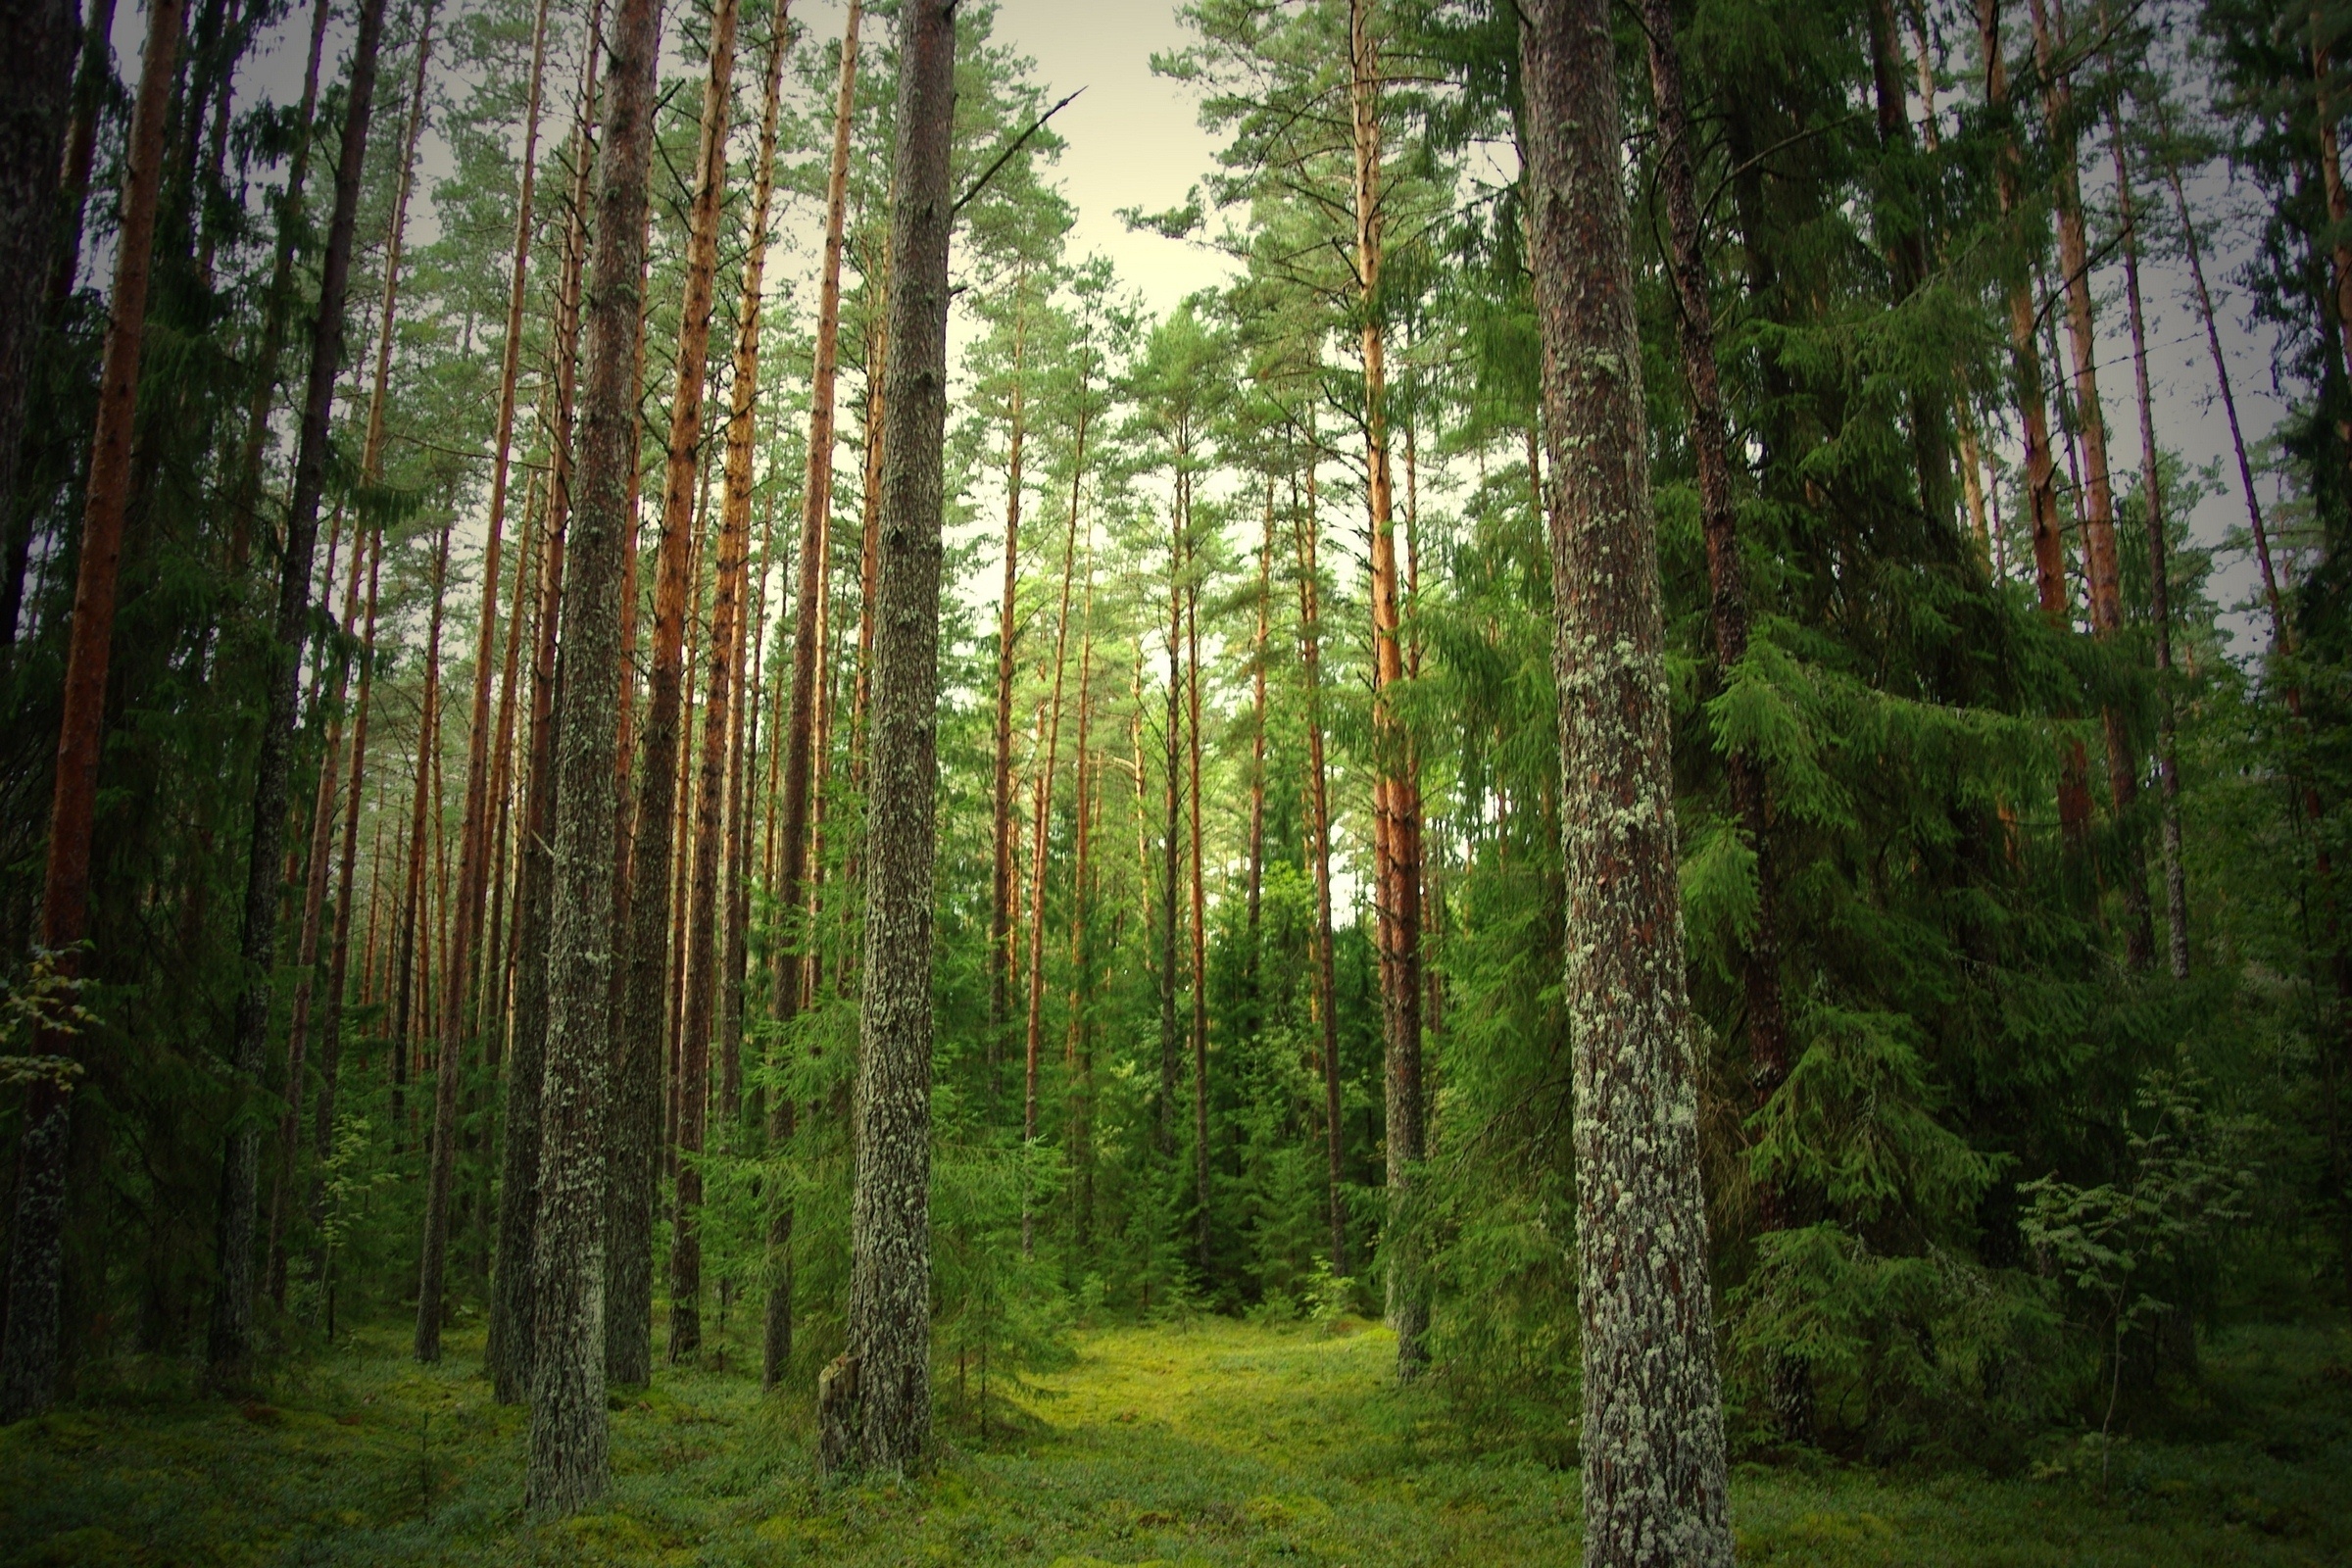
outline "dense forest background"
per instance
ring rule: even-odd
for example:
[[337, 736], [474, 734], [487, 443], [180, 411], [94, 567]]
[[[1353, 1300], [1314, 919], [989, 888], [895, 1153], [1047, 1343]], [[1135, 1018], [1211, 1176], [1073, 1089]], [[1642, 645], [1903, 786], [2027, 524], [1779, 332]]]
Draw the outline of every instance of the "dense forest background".
[[[2152, 1420], [2198, 1386], [2200, 1344], [2234, 1323], [2339, 1316], [2352, 1304], [2352, 243], [2338, 135], [2351, 10], [2217, 1], [1656, 0], [1614, 12], [1672, 712], [1698, 1138], [1733, 1450], [2004, 1461], [2021, 1432]], [[1195, 92], [1221, 150], [1192, 202], [1129, 221], [1216, 250], [1231, 284], [1155, 315], [1069, 231], [1048, 83], [985, 4], [957, 8], [947, 493], [939, 617], [928, 1353], [945, 1418], [985, 1420], [991, 1383], [1054, 1363], [1072, 1324], [1365, 1311], [1486, 1439], [1563, 1454], [1574, 1446], [1579, 1353], [1566, 895], [1527, 131], [1513, 8], [1448, 0], [1201, 0], [1158, 63]], [[555, 732], [610, 0], [28, 0], [7, 22], [0, 220], [0, 972], [6, 975], [10, 1417], [161, 1363], [228, 1378], [375, 1321], [486, 1323], [501, 1397], [520, 1397], [548, 1034]], [[660, 20], [622, 609], [605, 1366], [621, 1384], [732, 1355], [805, 1396], [844, 1348], [868, 834], [898, 12], [684, 0]], [[2186, 342], [2212, 379], [2161, 408], [2147, 360]], [[2185, 463], [2159, 440], [2176, 423], [2226, 421], [2231, 459]], [[82, 910], [61, 924], [60, 825], [82, 836]], [[91, 540], [115, 553], [91, 685]], [[2273, 345], [2261, 389], [2231, 385], [2245, 343]], [[2241, 520], [2223, 539], [2190, 532], [2221, 497]]]

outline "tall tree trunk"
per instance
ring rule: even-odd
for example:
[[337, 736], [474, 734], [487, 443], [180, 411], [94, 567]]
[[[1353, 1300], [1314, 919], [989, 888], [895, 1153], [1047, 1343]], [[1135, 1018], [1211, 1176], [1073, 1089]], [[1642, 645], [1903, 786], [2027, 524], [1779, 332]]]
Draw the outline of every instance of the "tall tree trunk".
[[1554, 666], [1561, 696], [1562, 821], [1569, 953], [1564, 989], [1573, 1044], [1582, 1336], [1585, 1560], [1588, 1564], [1730, 1564], [1733, 1559], [1704, 1200], [1700, 1184], [1693, 1036], [1687, 999], [1669, 746], [1671, 719], [1620, 146], [1622, 128], [1607, 7], [1596, 0], [1528, 0], [1519, 36], [1527, 103], [1533, 272], [1553, 495], [1549, 531], [1554, 582]]
[[1257, 590], [1256, 622], [1251, 648], [1252, 718], [1247, 887], [1248, 970], [1252, 1009], [1252, 1029], [1263, 1027], [1262, 956], [1260, 951], [1264, 858], [1267, 731], [1267, 663], [1271, 615], [1272, 564], [1275, 540], [1275, 493], [1273, 476], [1267, 475]]
[[[1682, 367], [1690, 400], [1689, 433], [1696, 469], [1710, 588], [1710, 615], [1720, 679], [1727, 678], [1748, 650], [1749, 618], [1732, 488], [1729, 426], [1721, 390], [1687, 97], [1668, 0], [1642, 0], [1659, 139], [1660, 181], [1667, 213]], [[1776, 864], [1769, 836], [1770, 806], [1761, 760], [1749, 747], [1736, 747], [1725, 758], [1733, 808], [1755, 857], [1757, 905], [1742, 970], [1751, 1091], [1757, 1107], [1769, 1102], [1788, 1073], [1790, 1062], [1781, 986]], [[1789, 1224], [1778, 1187], [1769, 1185], [1759, 1196], [1760, 1218], [1768, 1229]]]
[[[270, 1007], [289, 773], [297, 738], [298, 676], [309, 616], [309, 595], [335, 381], [342, 370], [345, 303], [373, 84], [374, 51], [380, 32], [381, 0], [369, 0], [362, 14], [314, 334], [314, 344], [288, 514], [272, 648], [269, 650], [268, 701], [257, 760], [240, 953], [246, 970], [235, 1012], [230, 1060], [241, 1087], [250, 1094], [263, 1068]], [[251, 1356], [259, 1127], [249, 1122], [229, 1136], [220, 1188], [219, 1268], [208, 1343], [209, 1375], [218, 1386], [242, 1384]], [[419, 42], [416, 91], [421, 94], [426, 44]]]
[[1011, 979], [1014, 901], [1012, 718], [1017, 632], [1017, 597], [1025, 412], [1023, 370], [1026, 316], [1026, 269], [1021, 270], [1014, 278], [1014, 332], [1009, 410], [1005, 527], [997, 662], [992, 817], [993, 864], [988, 1035], [985, 1050], [993, 1097]]
[[1312, 425], [1306, 431], [1306, 494], [1304, 510], [1296, 518], [1302, 678], [1305, 688], [1308, 774], [1306, 781], [1309, 846], [1316, 901], [1314, 940], [1315, 997], [1324, 1096], [1327, 1202], [1331, 1274], [1344, 1278], [1348, 1273], [1347, 1218], [1344, 1198], [1344, 1124], [1336, 1015], [1336, 979], [1331, 888], [1331, 823], [1321, 682], [1320, 578], [1318, 561], [1319, 512]]
[[[285, 1061], [284, 1109], [279, 1121], [278, 1155], [272, 1179], [264, 1278], [271, 1300], [282, 1309], [285, 1299], [284, 1222], [299, 1151], [311, 1015], [335, 820], [340, 798], [338, 769], [349, 663], [339, 651], [334, 656], [330, 697], [326, 698], [327, 726], [314, 800], [292, 1005]], [[349, 637], [358, 625], [364, 563], [371, 554], [366, 539], [355, 534], [341, 612], [343, 636]], [[342, 522], [339, 513], [330, 531], [329, 566], [334, 555], [333, 535]]]
[[[151, 0], [149, 32], [130, 131], [108, 328], [100, 372], [98, 413], [91, 447], [49, 829], [39, 940], [64, 978], [76, 977], [86, 930], [97, 776], [103, 740], [108, 666], [133, 439], [154, 227], [169, 117], [169, 97], [181, 24], [182, 0]], [[0, 1340], [0, 1420], [13, 1422], [51, 1404], [58, 1378], [63, 1238], [72, 1088], [78, 1071], [68, 1031], [46, 1026], [35, 1033], [34, 1052], [54, 1066], [33, 1079], [25, 1095], [8, 1260], [6, 1321]]]
[[[719, 216], [723, 203], [737, 0], [720, 0], [713, 12], [692, 205], [655, 585], [655, 612], [645, 722], [639, 737], [639, 797], [634, 819], [625, 1003], [613, 1102], [609, 1270], [608, 1376], [616, 1382], [639, 1385], [651, 1377], [652, 1228], [663, 1109], [661, 1067], [668, 983], [677, 780], [681, 764], [685, 637]], [[682, 1341], [673, 1277], [672, 1359], [699, 1345], [699, 1321], [686, 1303]]]
[[2140, 281], [2135, 198], [2119, 104], [2108, 104], [2111, 150], [2115, 169], [2141, 451], [2142, 499], [2149, 563], [2151, 604], [2159, 696], [2158, 768], [2162, 868], [2166, 901], [2168, 968], [2175, 980], [2186, 979], [2190, 960], [2179, 798], [2167, 520], [2155, 432]]
[[1396, 713], [1394, 687], [1404, 678], [1391, 456], [1387, 420], [1384, 330], [1376, 311], [1382, 259], [1382, 142], [1379, 113], [1380, 67], [1367, 0], [1352, 0], [1349, 7], [1355, 270], [1364, 318], [1360, 334], [1365, 386], [1375, 734], [1376, 923], [1378, 931], [1385, 1047], [1386, 1168], [1391, 1230], [1386, 1285], [1386, 1316], [1396, 1336], [1398, 1376], [1412, 1379], [1424, 1361], [1428, 1306], [1415, 1248], [1403, 1234], [1415, 1169], [1424, 1154], [1421, 1072], [1421, 819], [1410, 744]]
[[[2072, 613], [2040, 355], [2034, 336], [2036, 315], [2032, 268], [2019, 263], [2011, 265], [2008, 300], [2014, 389], [2025, 427], [2027, 491], [2040, 609], [2054, 626], [2068, 627]], [[2062, 837], [2070, 853], [2079, 856], [2087, 849], [2090, 808], [2085, 762], [2081, 743], [2071, 739], [2061, 742], [2061, 768], [2057, 795]], [[1987, 110], [2000, 121], [2010, 114], [2007, 69], [1999, 40], [1999, 0], [1978, 0], [1979, 31], [1985, 75], [1984, 93]], [[2019, 150], [2013, 129], [2002, 134], [1997, 158], [1996, 187], [2003, 218], [2013, 218], [2021, 206]]]
[[77, 278], [88, 191], [94, 164], [99, 123], [114, 84], [111, 39], [117, 7], [116, 0], [96, 0], [81, 27], [79, 57], [75, 67], [61, 179], [63, 213], [45, 291], [44, 314], [53, 320], [69, 297]]
[[[1209, 1266], [1211, 1232], [1209, 1169], [1206, 945], [1201, 822], [1200, 663], [1199, 611], [1202, 573], [1196, 535], [1188, 525], [1186, 586], [1188, 785], [1192, 1011], [1190, 1035], [1193, 1069], [1195, 1152], [1196, 1259], [1205, 1278]], [[1184, 512], [1189, 525], [1192, 517], [1192, 480], [1188, 474], [1181, 479]]]
[[[342, 1028], [349, 960], [360, 810], [366, 779], [367, 752], [374, 671], [374, 652], [384, 530], [379, 526], [369, 531], [368, 587], [358, 661], [359, 682], [352, 722], [351, 759], [337, 878], [334, 924], [320, 1030], [320, 1087], [315, 1114], [313, 1138], [314, 1162], [308, 1207], [314, 1235], [312, 1281], [322, 1290], [327, 1286], [329, 1262], [322, 1228], [328, 1195], [325, 1162], [331, 1152], [342, 1042]], [[373, 962], [373, 891], [381, 879], [381, 818], [379, 814], [375, 838], [375, 865], [372, 872], [368, 962]]]
[[[891, 249], [896, 229], [887, 227], [877, 278], [870, 284], [867, 312], [866, 397], [863, 418], [865, 440], [859, 568], [858, 651], [850, 738], [850, 775], [853, 788], [863, 790], [866, 775], [871, 684], [873, 671], [880, 539], [888, 428], [888, 385], [892, 309], [890, 301]], [[847, 870], [853, 881], [861, 875], [854, 850]], [[895, 174], [886, 209], [895, 213], [898, 201]]]
[[573, 1511], [602, 1495], [609, 1484], [604, 1307], [607, 1126], [615, 825], [614, 767], [621, 588], [631, 474], [636, 467], [638, 403], [635, 341], [642, 305], [653, 98], [660, 30], [657, 0], [620, 0], [610, 44], [611, 108], [597, 184], [594, 260], [586, 303], [589, 347], [576, 501], [563, 601], [557, 710], [550, 718], [558, 743], [547, 987], [548, 1004], [535, 1249], [526, 1506], [554, 1512]]
[[294, 303], [291, 294], [314, 132], [318, 77], [330, 0], [315, 0], [305, 77], [287, 181], [278, 205], [278, 233], [270, 279], [263, 300], [262, 337], [255, 361], [254, 380], [238, 471], [240, 488], [233, 501], [226, 560], [231, 581], [242, 580], [250, 550], [253, 527], [262, 504], [262, 465], [289, 313]]
[[[1031, 858], [1024, 1063], [1023, 1143], [1033, 1146], [1038, 1138], [1042, 1012], [1044, 993], [1044, 940], [1048, 849], [1061, 715], [1070, 604], [1075, 568], [1090, 409], [1087, 403], [1089, 367], [1082, 363], [1078, 389], [1079, 411], [1073, 434], [1073, 466], [1064, 562], [1057, 612], [1053, 682], [1046, 740], [1040, 770]], [[1030, 1196], [1024, 1186], [1022, 1209], [1022, 1245], [1024, 1258], [1034, 1253], [1034, 1220]]]
[[[2231, 377], [2218, 328], [2218, 318], [2203, 269], [2198, 230], [2186, 201], [2178, 163], [2168, 158], [2165, 173], [2173, 197], [2190, 271], [2196, 307], [2204, 332], [2229, 428], [2272, 631], [2274, 652], [2291, 654], [2295, 645], [2292, 628], [2285, 614], [2265, 520], [2238, 414]], [[2156, 103], [2159, 136], [2169, 145], [2173, 132], [2167, 108], [2160, 98]]]
[[430, 1147], [414, 1353], [422, 1363], [439, 1360], [450, 1199], [455, 1179], [459, 1081], [462, 1077], [469, 980], [487, 892], [491, 697], [502, 550], [533, 216], [533, 195], [549, 0], [537, 0], [525, 113], [525, 132], [492, 461], [481, 606], [474, 656], [465, 800], [452, 939], [443, 981], [433, 1132]]
[[[669, 1357], [673, 1363], [692, 1354], [701, 1345], [700, 1158], [705, 1146], [707, 1084], [720, 943], [719, 877], [726, 776], [748, 580], [754, 420], [758, 390], [761, 290], [786, 26], [785, 4], [778, 4], [769, 55], [727, 432], [694, 832], [682, 1041], [683, 1073], [678, 1165], [672, 1224]], [[717, 137], [723, 171], [723, 108]]]
[[1096, 772], [1090, 761], [1094, 630], [1094, 529], [1090, 520], [1087, 543], [1087, 571], [1081, 612], [1082, 635], [1075, 789], [1076, 838], [1071, 903], [1069, 1019], [1064, 1060], [1072, 1075], [1073, 1088], [1067, 1129], [1071, 1165], [1078, 1182], [1071, 1242], [1082, 1250], [1090, 1245], [1093, 1199], [1092, 1124], [1093, 1108], [1093, 1058], [1089, 1012], [1093, 995], [1091, 921], [1093, 910], [1092, 826], [1095, 796], [1089, 794]]
[[[1163, 824], [1159, 893], [1159, 1098], [1156, 1128], [1158, 1152], [1174, 1177], [1175, 1122], [1181, 1047], [1177, 1011], [1180, 930], [1179, 908], [1182, 846], [1183, 553], [1186, 521], [1180, 496], [1171, 513], [1168, 578], [1167, 685], [1162, 741]], [[1183, 465], [1179, 461], [1177, 485], [1182, 486]]]
[[[2104, 416], [2096, 378], [2097, 348], [2089, 273], [2091, 266], [2082, 209], [2071, 81], [2060, 61], [2067, 20], [2059, 0], [2030, 0], [2037, 66], [2042, 74], [2045, 127], [2059, 166], [2055, 192], [2059, 259], [2063, 270], [2077, 419], [2083, 455], [2084, 480], [2081, 520], [2087, 602], [2094, 637], [2111, 643], [2123, 624], [2115, 511]], [[2111, 795], [2125, 860], [2122, 877], [2128, 962], [2142, 972], [2154, 961], [2151, 914], [2143, 856], [2133, 815], [2138, 787], [2139, 759], [2123, 710], [2110, 703], [2102, 712]]]
[[904, 1470], [921, 1462], [930, 1439], [929, 1122], [937, 698], [949, 246], [954, 220], [950, 175], [955, 42], [954, 0], [910, 0], [901, 17], [893, 245], [887, 451], [878, 561], [860, 1065], [856, 1107], [852, 1266], [843, 1363], [820, 1387], [820, 1462], [854, 1461], [868, 1470]]
[[[810, 401], [806, 478], [798, 545], [789, 715], [784, 734], [775, 896], [781, 913], [771, 987], [773, 1017], [786, 1029], [801, 1007], [800, 965], [792, 956], [801, 945], [813, 946], [813, 931], [799, 918], [808, 906], [808, 851], [822, 626], [821, 604], [826, 590], [826, 550], [833, 479], [841, 268], [861, 6], [852, 0], [841, 48], [829, 171]], [[792, 1204], [779, 1197], [768, 1213], [762, 1389], [775, 1390], [789, 1366], [792, 1350]], [[795, 1132], [795, 1102], [788, 1090], [770, 1104], [766, 1132], [772, 1149], [786, 1149]]]

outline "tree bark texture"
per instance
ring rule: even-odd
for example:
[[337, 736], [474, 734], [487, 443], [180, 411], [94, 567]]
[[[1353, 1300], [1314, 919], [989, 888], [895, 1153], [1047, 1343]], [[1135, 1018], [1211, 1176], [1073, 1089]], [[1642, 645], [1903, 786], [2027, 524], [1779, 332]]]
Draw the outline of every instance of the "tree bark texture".
[[657, 0], [621, 0], [610, 38], [611, 106], [598, 175], [594, 259], [587, 294], [588, 370], [579, 439], [578, 493], [568, 540], [555, 730], [557, 742], [546, 1055], [542, 1096], [526, 1505], [545, 1511], [573, 1512], [603, 1494], [609, 1485], [604, 1273], [615, 796], [612, 788], [619, 664], [620, 602], [630, 483], [637, 458], [636, 329], [641, 313], [654, 79], [660, 35]]
[[878, 551], [867, 850], [866, 921], [846, 1357], [854, 1365], [858, 1399], [833, 1425], [858, 1465], [873, 1471], [901, 1471], [921, 1463], [929, 1443], [929, 1114], [937, 713], [949, 247], [954, 219], [950, 175], [954, 100], [955, 0], [911, 0], [901, 13], [890, 335], [895, 347], [888, 374], [886, 460]]
[[9, 600], [0, 622], [0, 648], [13, 641], [23, 571], [14, 559], [18, 522], [17, 472], [35, 352], [45, 316], [43, 288], [58, 242], [57, 196], [78, 34], [74, 0], [26, 0], [0, 10], [0, 58], [11, 62], [12, 88], [0, 102], [0, 517], [10, 535]]
[[1555, 489], [1549, 527], [1554, 582], [1554, 669], [1561, 696], [1562, 819], [1569, 945], [1564, 995], [1572, 1035], [1584, 1380], [1581, 1437], [1587, 1564], [1730, 1564], [1733, 1558], [1704, 1207], [1699, 1176], [1692, 1030], [1687, 996], [1669, 746], [1671, 717], [1620, 146], [1622, 128], [1607, 7], [1598, 0], [1528, 0], [1519, 34], [1528, 110], [1530, 226], [1547, 443]]

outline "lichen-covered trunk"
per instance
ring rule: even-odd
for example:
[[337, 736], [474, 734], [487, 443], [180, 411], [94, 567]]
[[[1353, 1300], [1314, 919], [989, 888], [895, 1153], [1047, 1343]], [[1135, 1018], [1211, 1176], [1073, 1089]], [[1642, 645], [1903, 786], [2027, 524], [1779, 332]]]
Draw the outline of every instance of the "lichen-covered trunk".
[[477, 621], [454, 925], [442, 990], [439, 1056], [413, 1351], [419, 1362], [439, 1360], [450, 1205], [455, 1180], [458, 1102], [473, 967], [489, 879], [489, 776], [492, 770], [491, 691], [498, 628], [498, 601], [533, 214], [532, 210], [549, 0], [537, 0], [526, 100], [524, 139], [492, 458], [481, 607]]
[[1730, 1565], [1733, 1553], [1703, 1193], [1700, 1186], [1692, 1028], [1687, 996], [1670, 750], [1671, 713], [1620, 148], [1621, 125], [1608, 8], [1598, 0], [1527, 0], [1519, 30], [1528, 111], [1530, 226], [1546, 434], [1554, 489], [1549, 523], [1554, 588], [1554, 669], [1561, 697], [1562, 823], [1568, 950], [1564, 993], [1572, 1039], [1583, 1380], [1582, 1453], [1586, 1563], [1592, 1565]]
[[[228, 1058], [241, 1090], [252, 1093], [266, 1056], [290, 771], [297, 741], [300, 662], [310, 618], [310, 591], [335, 382], [343, 369], [344, 315], [373, 83], [374, 44], [380, 33], [380, 0], [362, 16], [314, 330], [312, 355], [287, 512], [272, 642], [267, 652], [267, 699], [257, 759], [240, 947], [245, 973], [235, 1009]], [[209, 1377], [220, 1387], [238, 1385], [247, 1377], [251, 1358], [260, 1128], [248, 1119], [228, 1137], [220, 1185], [217, 1281], [208, 1338]], [[418, 50], [417, 82], [420, 93], [431, 19], [428, 7]]]
[[[148, 40], [133, 111], [118, 235], [117, 266], [100, 372], [98, 413], [91, 446], [66, 670], [40, 922], [40, 944], [55, 955], [60, 974], [73, 977], [87, 929], [87, 904], [111, 639], [130, 468], [154, 226], [182, 8], [181, 0], [152, 0]], [[72, 1077], [63, 1069], [34, 1077], [24, 1097], [8, 1261], [6, 1324], [0, 1343], [0, 1418], [11, 1422], [48, 1407], [56, 1393]], [[35, 1034], [35, 1054], [64, 1061], [73, 1055], [72, 1034], [44, 1027]]]
[[563, 601], [557, 702], [551, 915], [547, 947], [547, 1024], [535, 1251], [526, 1506], [570, 1512], [601, 1496], [609, 1485], [604, 1316], [606, 1178], [615, 794], [612, 787], [616, 736], [620, 608], [630, 479], [637, 458], [638, 401], [635, 339], [641, 308], [653, 98], [659, 28], [657, 0], [621, 0], [610, 39], [611, 108], [597, 180], [594, 259], [585, 302], [588, 370], [579, 439], [578, 484]]
[[922, 1461], [930, 1436], [929, 1186], [932, 947], [937, 710], [949, 249], [953, 220], [950, 165], [954, 96], [954, 0], [910, 0], [901, 14], [890, 336], [885, 470], [878, 546], [859, 1073], [855, 1112], [856, 1180], [845, 1355], [858, 1396], [847, 1411], [834, 1405], [828, 1446], [870, 1470], [902, 1471]]

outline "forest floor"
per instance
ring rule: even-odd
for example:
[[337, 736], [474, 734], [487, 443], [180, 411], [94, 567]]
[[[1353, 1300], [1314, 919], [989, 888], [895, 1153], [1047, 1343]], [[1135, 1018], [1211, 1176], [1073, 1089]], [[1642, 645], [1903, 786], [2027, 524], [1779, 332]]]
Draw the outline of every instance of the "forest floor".
[[[1375, 1325], [1269, 1328], [1208, 1318], [1186, 1325], [1084, 1333], [1066, 1370], [1034, 1377], [995, 1413], [987, 1439], [957, 1423], [927, 1480], [820, 1488], [810, 1479], [806, 1407], [761, 1400], [738, 1347], [729, 1369], [663, 1373], [652, 1391], [613, 1399], [614, 1491], [608, 1508], [564, 1522], [533, 1521], [518, 1508], [525, 1417], [492, 1402], [478, 1368], [479, 1333], [453, 1335], [448, 1360], [428, 1369], [406, 1359], [404, 1331], [371, 1330], [280, 1375], [262, 1403], [195, 1399], [169, 1378], [123, 1379], [109, 1394], [0, 1432], [0, 1564], [490, 1563], [1032, 1564], [1047, 1568], [1308, 1561], [1354, 1565], [1567, 1563], [1577, 1557], [1577, 1476], [1531, 1461], [1478, 1454], [1436, 1397], [1393, 1385], [1393, 1341]], [[2212, 1402], [2191, 1441], [2120, 1444], [2102, 1499], [2095, 1446], [2055, 1434], [2014, 1480], [1955, 1470], [1910, 1475], [1828, 1462], [1740, 1467], [1733, 1486], [1741, 1561], [1750, 1564], [2352, 1564], [2352, 1346], [2340, 1332], [2269, 1329], [2225, 1344], [2212, 1354]]]

